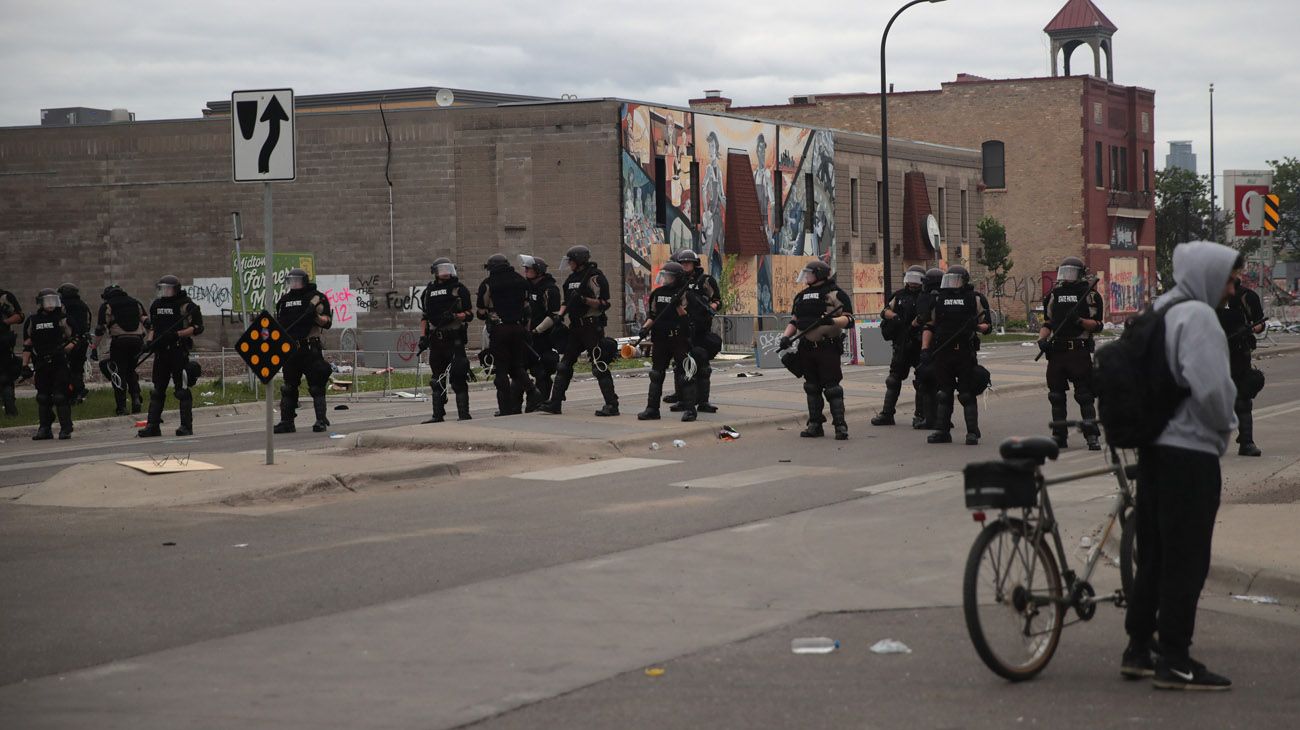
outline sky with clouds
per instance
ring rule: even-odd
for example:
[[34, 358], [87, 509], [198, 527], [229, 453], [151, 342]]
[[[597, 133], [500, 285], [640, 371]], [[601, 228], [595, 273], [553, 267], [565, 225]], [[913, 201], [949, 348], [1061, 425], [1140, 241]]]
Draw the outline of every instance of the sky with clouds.
[[[143, 119], [196, 117], [208, 100], [228, 99], [232, 89], [292, 86], [298, 95], [415, 86], [440, 86], [542, 95], [616, 96], [680, 105], [708, 88], [719, 88], [738, 105], [784, 102], [792, 94], [877, 90], [879, 32], [902, 0], [803, 0], [793, 3], [698, 0], [678, 3], [612, 0], [363, 2], [309, 1], [77, 0], [0, 0], [0, 125], [38, 124], [40, 108], [66, 106], [127, 107]], [[1216, 167], [1257, 168], [1282, 155], [1300, 156], [1300, 5], [1294, 0], [1254, 0], [1248, 3], [1201, 0], [1094, 0], [1119, 28], [1115, 36], [1115, 81], [1156, 90], [1157, 160], [1162, 167], [1168, 140], [1192, 139], [1204, 174], [1209, 164], [1209, 83], [1215, 91]], [[963, 72], [996, 78], [1050, 75], [1048, 41], [1042, 30], [1065, 0], [950, 0], [910, 8], [890, 31], [889, 75], [897, 90], [929, 89]], [[1074, 55], [1075, 67], [1091, 63], [1085, 48]]]

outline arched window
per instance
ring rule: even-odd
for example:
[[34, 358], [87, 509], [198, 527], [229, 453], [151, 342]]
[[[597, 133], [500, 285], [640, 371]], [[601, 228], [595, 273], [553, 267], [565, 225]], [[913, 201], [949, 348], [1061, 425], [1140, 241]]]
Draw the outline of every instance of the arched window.
[[982, 144], [983, 172], [983, 182], [989, 188], [1005, 188], [1005, 156], [1004, 143], [1000, 141], [987, 141]]

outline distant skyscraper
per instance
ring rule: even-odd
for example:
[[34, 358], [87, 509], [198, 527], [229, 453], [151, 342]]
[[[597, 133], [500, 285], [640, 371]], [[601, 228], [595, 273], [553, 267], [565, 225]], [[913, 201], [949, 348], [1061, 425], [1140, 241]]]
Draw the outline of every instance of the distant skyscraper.
[[1195, 174], [1197, 173], [1197, 156], [1192, 150], [1192, 141], [1170, 141], [1170, 152], [1166, 157], [1166, 169], [1175, 168], [1180, 168]]

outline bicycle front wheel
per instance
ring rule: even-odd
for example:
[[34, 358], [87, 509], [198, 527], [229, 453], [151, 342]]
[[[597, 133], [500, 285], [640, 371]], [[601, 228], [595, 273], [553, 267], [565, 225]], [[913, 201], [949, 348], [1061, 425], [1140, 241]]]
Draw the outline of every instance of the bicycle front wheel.
[[1055, 559], [1042, 538], [1035, 539], [1031, 527], [1019, 520], [999, 520], [988, 524], [979, 534], [968, 556], [963, 587], [963, 607], [969, 635], [980, 658], [993, 672], [1011, 681], [1022, 681], [1032, 678], [1046, 666], [1057, 648], [1063, 625], [1064, 611], [1061, 580]]

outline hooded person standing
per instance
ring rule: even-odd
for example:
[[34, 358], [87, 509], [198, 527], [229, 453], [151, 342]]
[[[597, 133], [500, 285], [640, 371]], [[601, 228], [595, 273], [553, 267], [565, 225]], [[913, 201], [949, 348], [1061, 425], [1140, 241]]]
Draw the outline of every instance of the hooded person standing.
[[1138, 560], [1125, 622], [1129, 642], [1121, 661], [1121, 672], [1127, 677], [1153, 676], [1154, 686], [1163, 689], [1225, 690], [1232, 683], [1189, 657], [1198, 602], [1210, 565], [1211, 541], [1222, 489], [1220, 462], [1238, 422], [1233, 407], [1238, 395], [1230, 371], [1228, 343], [1215, 311], [1232, 292], [1232, 275], [1239, 266], [1237, 251], [1216, 243], [1199, 241], [1179, 245], [1173, 251], [1173, 275], [1176, 286], [1153, 303], [1154, 310], [1169, 309], [1164, 318], [1164, 346], [1172, 380], [1187, 393], [1154, 444], [1139, 449], [1136, 544]]
[[1231, 374], [1238, 391], [1235, 409], [1238, 419], [1238, 455], [1257, 457], [1263, 453], [1254, 442], [1253, 415], [1253, 401], [1263, 386], [1263, 374], [1252, 367], [1252, 354], [1257, 346], [1256, 335], [1263, 332], [1267, 318], [1258, 294], [1242, 283], [1239, 270], [1234, 272], [1232, 293], [1218, 310], [1219, 319], [1228, 341]]
[[91, 320], [92, 316], [89, 307], [80, 296], [78, 287], [71, 283], [64, 283], [59, 286], [57, 291], [61, 298], [63, 309], [76, 340], [74, 346], [68, 353], [68, 363], [73, 403], [83, 402], [88, 392], [85, 386], [85, 367], [90, 346]]

